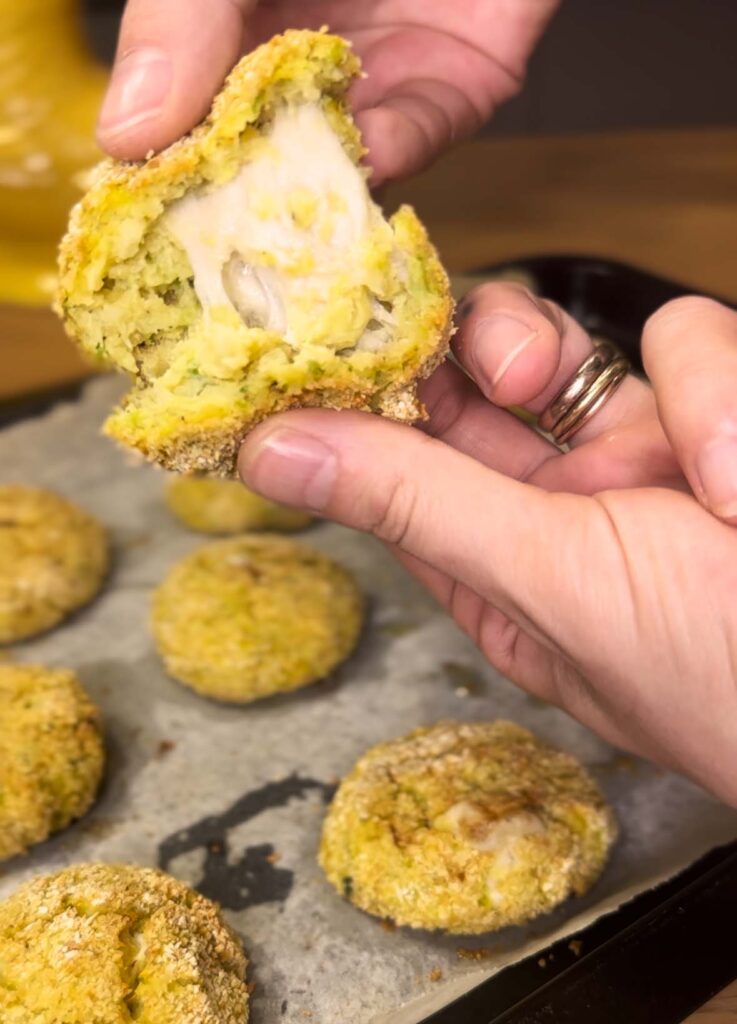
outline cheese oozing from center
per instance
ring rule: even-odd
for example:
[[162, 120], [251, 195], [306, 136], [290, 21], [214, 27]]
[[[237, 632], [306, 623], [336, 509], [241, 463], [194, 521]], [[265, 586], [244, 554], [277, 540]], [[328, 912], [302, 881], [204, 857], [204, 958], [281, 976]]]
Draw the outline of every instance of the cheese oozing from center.
[[229, 183], [192, 192], [171, 205], [165, 215], [167, 227], [185, 251], [192, 266], [195, 290], [206, 318], [217, 308], [233, 308], [246, 326], [276, 333], [294, 348], [309, 340], [334, 348], [349, 347], [376, 351], [391, 338], [394, 321], [390, 305], [377, 294], [396, 254], [392, 230], [372, 200], [363, 173], [350, 159], [319, 102], [278, 107], [262, 138], [254, 139], [243, 166]]

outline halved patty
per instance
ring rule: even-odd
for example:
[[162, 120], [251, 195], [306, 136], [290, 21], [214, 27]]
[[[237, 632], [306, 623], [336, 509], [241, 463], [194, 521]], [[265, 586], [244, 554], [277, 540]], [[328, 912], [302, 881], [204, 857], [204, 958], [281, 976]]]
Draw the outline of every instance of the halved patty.
[[295, 406], [354, 407], [409, 421], [423, 415], [414, 388], [446, 355], [453, 307], [447, 277], [417, 215], [406, 206], [387, 220], [371, 197], [360, 161], [364, 150], [344, 97], [361, 66], [344, 39], [324, 33], [292, 30], [250, 53], [236, 66], [205, 122], [166, 151], [140, 164], [104, 164], [96, 184], [73, 212], [69, 233], [61, 246], [59, 306], [69, 331], [88, 351], [112, 362], [133, 376], [134, 388], [106, 425], [108, 433], [171, 469], [232, 475], [239, 443], [250, 428], [270, 414]]

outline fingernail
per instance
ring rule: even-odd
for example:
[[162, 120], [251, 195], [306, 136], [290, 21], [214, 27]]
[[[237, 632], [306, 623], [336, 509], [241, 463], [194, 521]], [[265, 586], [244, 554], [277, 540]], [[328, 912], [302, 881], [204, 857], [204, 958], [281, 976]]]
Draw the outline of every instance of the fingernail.
[[723, 519], [733, 519], [737, 517], [737, 437], [724, 437], [712, 441], [701, 450], [697, 460], [697, 470], [706, 504], [713, 513]]
[[155, 48], [141, 48], [130, 51], [116, 64], [99, 119], [99, 132], [106, 137], [118, 135], [155, 116], [162, 110], [171, 87], [173, 74], [171, 61], [163, 51]]
[[538, 336], [538, 332], [522, 321], [508, 314], [496, 313], [484, 318], [477, 324], [472, 337], [470, 346], [472, 366], [477, 382], [491, 389], [495, 388], [507, 373], [514, 362], [520, 355]]
[[239, 468], [245, 483], [272, 500], [285, 504], [296, 505], [317, 512], [324, 511], [329, 501], [337, 475], [338, 463], [334, 451], [315, 437], [290, 429], [281, 429], [268, 434], [251, 448], [247, 442], [240, 459]]

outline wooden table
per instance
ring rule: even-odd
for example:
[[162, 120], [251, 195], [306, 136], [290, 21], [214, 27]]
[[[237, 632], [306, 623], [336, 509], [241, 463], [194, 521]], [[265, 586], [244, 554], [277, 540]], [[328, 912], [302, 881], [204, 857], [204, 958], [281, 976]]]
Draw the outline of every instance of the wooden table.
[[623, 260], [730, 298], [737, 298], [737, 130], [615, 134], [593, 136], [483, 140], [461, 146], [424, 175], [389, 190], [390, 202], [411, 201], [423, 217], [450, 270], [461, 271], [522, 256], [555, 253], [599, 255]]
[[684, 1024], [735, 1024], [737, 1020], [737, 982], [735, 982], [703, 1007], [687, 1018]]
[[[642, 266], [708, 291], [737, 299], [737, 129], [684, 132], [642, 133], [539, 139], [487, 139], [461, 146], [423, 176], [388, 190], [387, 202], [411, 201], [421, 213], [450, 270], [456, 273], [526, 255], [556, 253], [604, 255]], [[48, 313], [0, 309], [0, 336], [4, 358], [0, 386], [0, 402], [79, 380], [89, 371]], [[688, 1019], [688, 1024], [737, 1024], [737, 982]]]

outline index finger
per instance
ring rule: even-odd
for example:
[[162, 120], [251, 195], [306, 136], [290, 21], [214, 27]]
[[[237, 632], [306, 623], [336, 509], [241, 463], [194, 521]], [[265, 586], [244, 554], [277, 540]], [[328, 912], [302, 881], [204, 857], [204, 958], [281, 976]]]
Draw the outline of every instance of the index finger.
[[[474, 289], [461, 306], [461, 324], [453, 343], [456, 355], [490, 401], [502, 407], [518, 406], [535, 415], [540, 415], [594, 350], [594, 343], [586, 331], [561, 308], [550, 302], [538, 299], [521, 286], [505, 282], [491, 282]], [[629, 375], [621, 386], [569, 443], [575, 447], [635, 421], [655, 420], [655, 403], [651, 389], [643, 382]]]
[[129, 0], [123, 18], [113, 74], [98, 124], [98, 139], [103, 149], [119, 159], [142, 159], [150, 150], [159, 151], [188, 131], [204, 117], [225, 77], [240, 56], [246, 16], [256, 7], [257, 0], [158, 0]]

